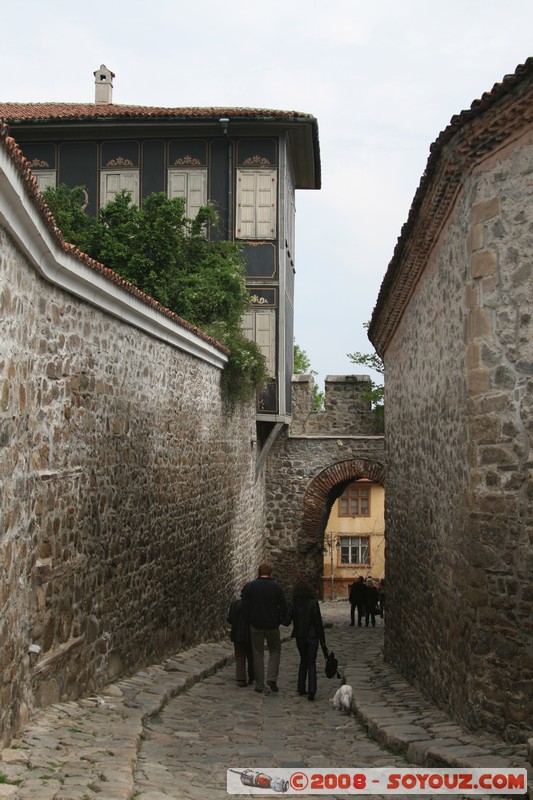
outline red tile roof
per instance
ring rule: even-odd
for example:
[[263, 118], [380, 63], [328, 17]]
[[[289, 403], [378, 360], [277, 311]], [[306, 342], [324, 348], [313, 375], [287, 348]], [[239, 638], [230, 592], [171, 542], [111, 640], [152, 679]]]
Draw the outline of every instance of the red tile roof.
[[133, 296], [138, 300], [154, 309], [182, 327], [194, 333], [227, 355], [230, 351], [223, 345], [165, 307], [111, 270], [79, 250], [73, 245], [65, 241], [44, 199], [27, 161], [13, 138], [9, 135], [8, 126], [0, 122], [0, 148], [5, 150], [23, 180], [25, 190], [30, 198], [37, 208], [42, 219], [58, 245], [62, 250], [77, 259], [87, 267]]
[[243, 108], [208, 107], [177, 108], [110, 104], [72, 103], [0, 103], [0, 118], [6, 122], [31, 121], [110, 119], [165, 119], [172, 118], [177, 120], [212, 119], [218, 121], [222, 116], [235, 120], [278, 120], [283, 122], [298, 121], [316, 122], [315, 118], [311, 115], [294, 111], [285, 111], [265, 109]]
[[452, 118], [450, 123], [431, 146], [428, 160], [410, 209], [407, 221], [403, 226], [381, 287], [368, 331], [369, 337], [379, 355], [383, 356], [408, 303], [415, 285], [424, 269], [431, 249], [460, 189], [464, 171], [472, 168], [477, 162], [527, 125], [533, 124], [533, 56], [523, 64], [518, 66], [514, 74], [508, 75], [468, 108]]
[[[303, 112], [253, 108], [199, 107], [182, 108], [108, 104], [78, 103], [0, 103], [0, 119], [14, 128], [25, 125], [59, 123], [109, 123], [134, 120], [137, 124], [160, 122], [204, 123], [209, 122], [219, 124], [220, 119], [225, 117], [234, 122], [278, 123], [289, 128], [290, 135], [294, 134], [294, 151], [300, 153], [299, 159], [295, 159], [295, 165], [299, 167], [300, 182], [295, 187], [320, 189], [321, 185], [321, 170], [318, 123], [314, 116]], [[300, 133], [306, 134], [302, 139]]]

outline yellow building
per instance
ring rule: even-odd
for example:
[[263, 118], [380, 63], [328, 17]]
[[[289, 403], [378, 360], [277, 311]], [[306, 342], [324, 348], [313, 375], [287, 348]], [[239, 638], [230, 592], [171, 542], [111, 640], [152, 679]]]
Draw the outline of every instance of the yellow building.
[[324, 560], [323, 579], [324, 599], [347, 598], [350, 584], [360, 576], [366, 577], [371, 576], [377, 581], [384, 577], [385, 564], [384, 555], [384, 488], [380, 485], [363, 478], [348, 485], [332, 507], [326, 528], [324, 543]]

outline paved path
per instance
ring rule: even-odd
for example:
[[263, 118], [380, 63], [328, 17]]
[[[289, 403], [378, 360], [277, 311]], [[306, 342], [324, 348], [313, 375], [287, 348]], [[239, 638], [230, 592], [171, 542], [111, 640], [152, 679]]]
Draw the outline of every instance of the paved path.
[[419, 696], [382, 658], [383, 628], [349, 627], [349, 604], [340, 602], [322, 604], [324, 620], [333, 626], [326, 630], [328, 644], [339, 658], [341, 673], [354, 690], [353, 715], [344, 715], [334, 709], [330, 701], [341, 680], [327, 680], [321, 669], [317, 697], [313, 703], [295, 693], [298, 657], [294, 641], [283, 644], [279, 694], [260, 695], [251, 687], [236, 687], [231, 643], [201, 645], [108, 687], [99, 697], [53, 706], [39, 713], [18, 740], [0, 754], [0, 771], [10, 783], [0, 783], [0, 797], [29, 800], [186, 800], [226, 798], [226, 769], [233, 766], [259, 768], [290, 766], [387, 767], [415, 764], [437, 766], [526, 766], [526, 746], [509, 746], [495, 739], [467, 734]]

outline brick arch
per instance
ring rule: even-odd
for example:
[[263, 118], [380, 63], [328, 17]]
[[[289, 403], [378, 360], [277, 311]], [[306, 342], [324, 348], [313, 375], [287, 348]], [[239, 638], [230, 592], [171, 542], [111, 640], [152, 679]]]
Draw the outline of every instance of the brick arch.
[[328, 518], [335, 496], [334, 491], [339, 485], [349, 483], [361, 478], [366, 478], [384, 487], [385, 475], [385, 468], [383, 464], [378, 462], [364, 459], [351, 459], [330, 465], [314, 478], [307, 490], [304, 497], [303, 534], [307, 542], [322, 546], [323, 535]]

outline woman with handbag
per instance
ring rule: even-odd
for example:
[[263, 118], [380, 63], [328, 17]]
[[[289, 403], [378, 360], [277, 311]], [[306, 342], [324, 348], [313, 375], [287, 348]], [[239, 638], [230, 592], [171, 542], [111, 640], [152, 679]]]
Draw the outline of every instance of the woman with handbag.
[[319, 643], [324, 651], [326, 647], [324, 629], [319, 604], [316, 598], [316, 593], [311, 586], [303, 581], [299, 581], [294, 585], [292, 601], [293, 623], [292, 637], [295, 638], [300, 656], [300, 661], [298, 674], [297, 691], [302, 696], [307, 695], [309, 701], [314, 701], [317, 689], [317, 674], [316, 661]]

